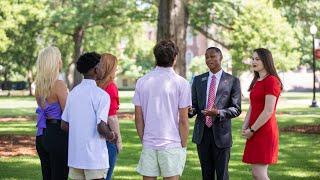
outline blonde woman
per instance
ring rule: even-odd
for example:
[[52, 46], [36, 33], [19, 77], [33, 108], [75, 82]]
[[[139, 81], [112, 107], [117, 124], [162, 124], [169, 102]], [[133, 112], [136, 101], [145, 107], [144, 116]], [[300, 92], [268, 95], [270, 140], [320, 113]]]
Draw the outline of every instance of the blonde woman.
[[36, 80], [36, 86], [35, 93], [38, 106], [36, 110], [37, 116], [37, 123], [36, 146], [37, 151], [40, 158], [43, 179], [57, 179], [62, 180], [68, 178], [67, 153], [68, 153], [68, 134], [60, 129], [62, 111], [65, 106], [68, 90], [66, 85], [62, 80], [58, 80], [59, 72], [62, 68], [61, 53], [57, 47], [47, 47], [40, 51], [36, 64], [37, 71]]
[[116, 73], [117, 65], [117, 58], [111, 54], [106, 53], [102, 55], [100, 63], [101, 69], [103, 74], [102, 79], [98, 81], [98, 85], [103, 89], [109, 94], [111, 100], [109, 113], [108, 116], [108, 124], [111, 129], [112, 130], [117, 133], [118, 137], [116, 144], [114, 144], [111, 142], [107, 141], [108, 150], [109, 154], [109, 166], [110, 166], [108, 170], [106, 180], [111, 180], [112, 175], [114, 167], [116, 162], [117, 154], [121, 151], [122, 147], [121, 137], [119, 123], [117, 116], [117, 111], [119, 108], [119, 101], [118, 90], [117, 86], [114, 81]]

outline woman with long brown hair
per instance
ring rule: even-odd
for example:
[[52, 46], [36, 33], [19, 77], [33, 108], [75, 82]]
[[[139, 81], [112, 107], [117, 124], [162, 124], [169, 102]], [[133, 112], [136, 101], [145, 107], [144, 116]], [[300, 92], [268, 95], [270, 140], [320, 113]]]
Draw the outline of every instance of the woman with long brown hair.
[[271, 53], [269, 50], [262, 48], [254, 49], [252, 60], [252, 66], [254, 73], [254, 77], [249, 87], [250, 95], [250, 104], [249, 109], [245, 117], [242, 129], [242, 134], [247, 140], [243, 156], [243, 162], [248, 163], [252, 165], [252, 174], [254, 179], [259, 180], [267, 180], [269, 179], [267, 170], [269, 165], [277, 163], [278, 158], [279, 140], [278, 126], [275, 115], [276, 113], [276, 105], [282, 89], [282, 83], [275, 68], [273, 58]]
[[120, 131], [119, 122], [117, 116], [117, 111], [119, 108], [119, 101], [118, 88], [115, 82], [114, 81], [116, 75], [117, 65], [117, 59], [114, 55], [106, 53], [102, 55], [100, 63], [102, 74], [103, 74], [102, 79], [97, 82], [99, 86], [103, 89], [109, 94], [111, 102], [110, 104], [110, 108], [108, 116], [108, 124], [112, 131], [116, 132], [118, 136], [118, 140], [115, 144], [111, 142], [107, 141], [108, 150], [109, 154], [109, 168], [107, 174], [106, 180], [111, 180], [112, 175], [115, 165], [117, 157], [117, 155], [122, 149], [122, 141]]

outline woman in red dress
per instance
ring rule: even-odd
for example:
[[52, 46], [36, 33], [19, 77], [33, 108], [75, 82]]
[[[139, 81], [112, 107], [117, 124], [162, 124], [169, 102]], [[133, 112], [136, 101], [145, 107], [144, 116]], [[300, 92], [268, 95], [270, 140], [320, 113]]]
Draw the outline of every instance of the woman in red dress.
[[278, 159], [279, 136], [277, 123], [275, 115], [277, 102], [282, 89], [282, 84], [275, 68], [271, 52], [266, 49], [261, 48], [253, 50], [252, 65], [254, 72], [254, 77], [249, 87], [250, 95], [250, 104], [249, 109], [246, 115], [242, 129], [242, 134], [247, 140], [243, 156], [243, 162], [248, 163], [252, 165], [252, 174], [254, 179], [259, 180], [269, 180], [267, 169], [269, 164], [275, 164]]

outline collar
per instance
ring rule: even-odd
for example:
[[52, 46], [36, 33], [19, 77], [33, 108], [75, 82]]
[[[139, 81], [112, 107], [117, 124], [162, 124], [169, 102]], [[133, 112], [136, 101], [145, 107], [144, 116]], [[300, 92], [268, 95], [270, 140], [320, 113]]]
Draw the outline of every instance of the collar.
[[155, 70], [162, 71], [171, 72], [175, 72], [173, 68], [174, 67], [163, 67], [157, 66], [156, 65]]
[[214, 74], [210, 71], [209, 70], [209, 75], [208, 79], [211, 79], [213, 75], [217, 78], [215, 79], [218, 80], [221, 78], [223, 70], [221, 68], [221, 70]]
[[96, 81], [92, 79], [82, 79], [81, 84], [90, 85], [97, 86]]

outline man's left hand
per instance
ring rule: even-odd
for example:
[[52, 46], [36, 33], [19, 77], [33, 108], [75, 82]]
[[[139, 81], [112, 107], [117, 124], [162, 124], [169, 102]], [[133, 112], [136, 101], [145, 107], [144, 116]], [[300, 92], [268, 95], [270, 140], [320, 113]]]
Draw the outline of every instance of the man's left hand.
[[206, 109], [202, 110], [202, 113], [206, 116], [215, 116], [219, 115], [219, 111], [215, 106], [210, 109]]

